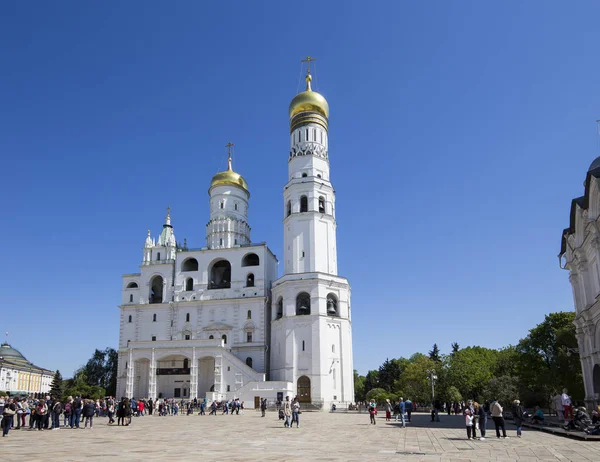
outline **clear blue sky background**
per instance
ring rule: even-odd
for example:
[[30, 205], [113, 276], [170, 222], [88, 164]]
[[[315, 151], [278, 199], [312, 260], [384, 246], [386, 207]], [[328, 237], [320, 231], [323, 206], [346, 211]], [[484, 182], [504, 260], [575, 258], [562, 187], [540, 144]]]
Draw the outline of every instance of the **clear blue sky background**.
[[137, 272], [147, 228], [158, 234], [169, 204], [177, 237], [195, 247], [203, 246], [208, 212], [207, 188], [212, 175], [226, 166], [225, 143], [236, 143], [234, 167], [247, 178], [252, 193], [250, 215], [253, 241], [266, 241], [277, 255], [282, 254], [282, 192], [287, 176], [288, 141], [287, 106], [299, 87], [301, 57], [317, 56], [316, 86], [331, 104], [330, 153], [331, 177], [337, 193], [339, 270], [352, 284], [355, 367], [363, 374], [390, 358], [428, 351], [435, 341], [447, 353], [452, 342], [496, 348], [516, 343], [549, 312], [574, 309], [567, 273], [558, 268], [560, 231], [568, 225], [570, 200], [582, 193], [586, 168], [600, 152], [595, 120], [600, 118], [599, 2], [445, 2], [298, 2], [4, 1], [0, 13], [0, 82], [1, 228], [3, 235], [0, 330], [10, 332], [10, 342], [36, 364], [69, 374], [89, 358], [95, 348], [117, 347], [121, 273]]

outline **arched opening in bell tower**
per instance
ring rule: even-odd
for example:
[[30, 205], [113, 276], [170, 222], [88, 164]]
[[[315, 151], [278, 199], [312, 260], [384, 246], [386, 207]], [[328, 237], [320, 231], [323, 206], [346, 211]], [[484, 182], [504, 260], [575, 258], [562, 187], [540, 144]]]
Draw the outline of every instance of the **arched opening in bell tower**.
[[307, 212], [308, 210], [308, 200], [307, 196], [301, 196], [300, 201], [300, 212]]
[[163, 284], [164, 282], [162, 276], [155, 276], [151, 281], [151, 285], [149, 297], [149, 303], [163, 303]]
[[296, 306], [296, 315], [310, 315], [311, 309], [311, 304], [310, 295], [304, 292], [297, 295]]
[[207, 289], [216, 289], [231, 288], [231, 264], [226, 260], [219, 260], [211, 266], [210, 272], [210, 281]]

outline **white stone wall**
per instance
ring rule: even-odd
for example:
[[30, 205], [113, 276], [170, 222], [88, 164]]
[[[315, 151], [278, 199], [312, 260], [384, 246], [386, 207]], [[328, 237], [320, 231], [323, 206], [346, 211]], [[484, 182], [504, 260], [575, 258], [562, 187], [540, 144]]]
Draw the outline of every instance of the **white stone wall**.
[[562, 257], [563, 267], [569, 271], [569, 279], [572, 285], [574, 304], [576, 313], [575, 324], [586, 395], [586, 401], [589, 406], [595, 406], [600, 403], [600, 264], [600, 195], [599, 180], [591, 176], [589, 180], [589, 187], [586, 193], [588, 197], [588, 208], [584, 209], [578, 204], [574, 204], [574, 232], [562, 237], [566, 240], [565, 253]]

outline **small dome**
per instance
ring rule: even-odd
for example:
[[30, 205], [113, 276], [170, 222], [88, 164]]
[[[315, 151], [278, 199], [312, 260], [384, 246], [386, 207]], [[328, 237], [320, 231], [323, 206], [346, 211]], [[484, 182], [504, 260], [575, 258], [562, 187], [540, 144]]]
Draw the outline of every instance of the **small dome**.
[[231, 158], [229, 158], [228, 165], [228, 171], [220, 172], [213, 176], [209, 190], [216, 186], [224, 185], [228, 185], [240, 187], [244, 190], [249, 194], [248, 185], [245, 179], [241, 175], [237, 173], [232, 170], [231, 162]]
[[2, 357], [6, 359], [15, 359], [27, 361], [25, 357], [17, 350], [13, 348], [7, 343], [3, 343], [0, 347], [0, 357]]
[[588, 172], [589, 172], [598, 168], [600, 168], [600, 156], [599, 156], [592, 162], [588, 170]]
[[307, 86], [306, 90], [296, 95], [292, 100], [289, 107], [289, 115], [290, 119], [302, 112], [317, 112], [327, 118], [329, 117], [329, 106], [327, 101], [320, 93], [312, 91], [310, 82], [313, 79], [309, 73], [306, 77]]

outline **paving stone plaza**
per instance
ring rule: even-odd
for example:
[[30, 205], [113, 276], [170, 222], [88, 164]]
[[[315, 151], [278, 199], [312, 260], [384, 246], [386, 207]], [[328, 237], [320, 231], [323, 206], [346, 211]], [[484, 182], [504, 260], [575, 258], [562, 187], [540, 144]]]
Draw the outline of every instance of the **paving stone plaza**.
[[508, 424], [509, 440], [496, 439], [492, 423], [488, 422], [488, 439], [484, 441], [467, 441], [461, 416], [441, 416], [441, 423], [430, 423], [427, 414], [413, 415], [413, 421], [405, 430], [392, 423], [386, 423], [383, 417], [378, 418], [377, 425], [369, 425], [369, 414], [306, 412], [302, 414], [300, 428], [285, 429], [274, 411], [261, 418], [258, 412], [250, 411], [242, 415], [144, 417], [135, 419], [130, 427], [107, 426], [105, 417], [96, 419], [94, 429], [46, 431], [12, 430], [7, 438], [0, 438], [2, 461], [37, 461], [130, 460], [182, 461], [193, 460], [226, 461], [249, 460], [272, 461], [295, 460], [311, 461], [328, 460], [362, 461], [366, 460], [479, 461], [600, 461], [600, 442], [579, 441], [536, 431], [524, 430], [522, 439], [515, 438], [515, 426]]

